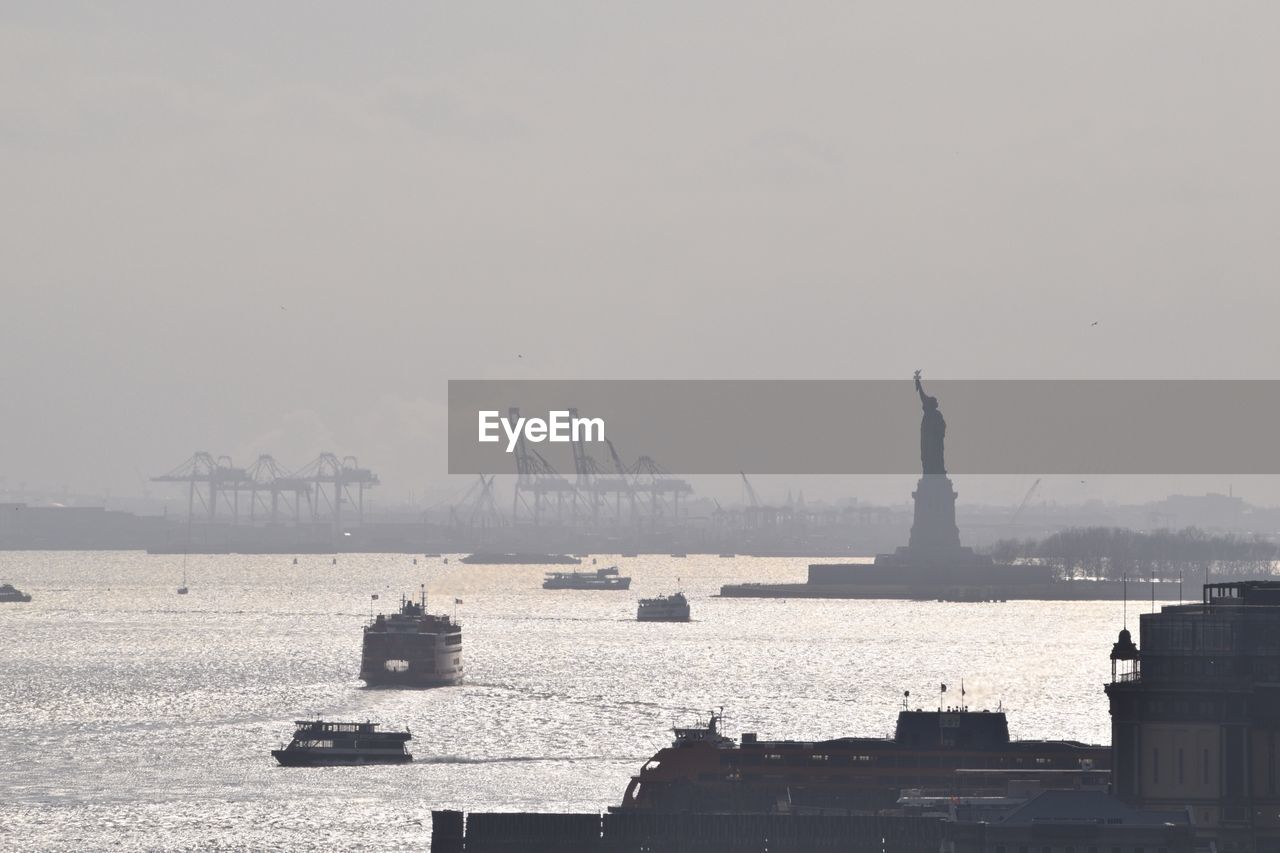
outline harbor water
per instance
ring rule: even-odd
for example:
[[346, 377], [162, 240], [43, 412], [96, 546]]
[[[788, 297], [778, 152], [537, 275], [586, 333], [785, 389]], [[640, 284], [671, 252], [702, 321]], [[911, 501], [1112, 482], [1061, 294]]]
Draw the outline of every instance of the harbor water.
[[[599, 567], [615, 564], [634, 579], [630, 591], [543, 591], [541, 566], [486, 566], [400, 555], [284, 556], [192, 556], [185, 561], [191, 594], [178, 597], [184, 557], [135, 553], [10, 552], [0, 554], [0, 578], [34, 595], [31, 604], [0, 604], [0, 850], [379, 850], [427, 847], [431, 809], [593, 811], [617, 804], [631, 774], [670, 738], [669, 729], [723, 705], [728, 733], [807, 740], [890, 734], [907, 690], [912, 708], [960, 704], [975, 708], [1004, 706], [1013, 737], [1109, 742], [1109, 720], [1102, 689], [1123, 610], [1120, 602], [945, 603], [900, 601], [721, 599], [714, 595], [725, 582], [802, 582], [808, 559], [596, 556]], [[429, 610], [456, 613], [463, 624], [465, 680], [461, 686], [415, 691], [365, 689], [358, 679], [362, 626], [373, 612], [395, 610], [401, 593], [416, 595], [426, 583]], [[293, 719], [371, 720], [412, 731], [413, 765], [353, 768], [278, 768], [268, 753], [291, 736]], [[636, 600], [683, 588], [692, 602], [692, 623], [636, 622]], [[1129, 602], [1130, 627], [1149, 603]]]

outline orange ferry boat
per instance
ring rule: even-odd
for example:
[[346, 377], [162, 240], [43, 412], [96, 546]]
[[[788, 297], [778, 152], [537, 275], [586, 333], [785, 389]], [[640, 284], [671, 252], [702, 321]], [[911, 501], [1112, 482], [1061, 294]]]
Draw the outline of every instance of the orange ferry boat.
[[800, 809], [874, 810], [892, 807], [905, 790], [926, 789], [958, 796], [1003, 794], [1008, 782], [1038, 780], [1043, 787], [1096, 787], [1108, 781], [1111, 756], [1109, 747], [1066, 740], [1011, 740], [1004, 711], [973, 711], [962, 707], [933, 711], [901, 710], [893, 739], [849, 737], [823, 741], [767, 741], [745, 732], [739, 744], [720, 732], [721, 716], [712, 712], [708, 724], [676, 729], [672, 745], [657, 752], [632, 779], [617, 811], [773, 812]]

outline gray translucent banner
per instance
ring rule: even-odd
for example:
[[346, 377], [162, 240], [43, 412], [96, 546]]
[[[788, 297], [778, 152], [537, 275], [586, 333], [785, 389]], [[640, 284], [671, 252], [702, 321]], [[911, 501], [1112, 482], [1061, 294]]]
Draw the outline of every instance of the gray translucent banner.
[[[921, 472], [923, 401], [911, 377], [903, 380], [453, 380], [449, 382], [449, 473], [516, 473], [519, 447], [511, 449], [508, 430], [489, 416], [491, 442], [480, 442], [480, 411], [498, 412], [503, 419], [514, 406], [522, 417], [549, 420], [549, 413], [576, 410], [578, 418], [599, 420], [621, 463], [628, 467], [645, 455], [667, 472], [682, 474], [905, 474]], [[945, 469], [956, 474], [1280, 474], [1280, 380], [1102, 381], [923, 380], [923, 393], [936, 399], [945, 422]], [[583, 422], [578, 432], [587, 465], [611, 473], [617, 467], [608, 444], [598, 439], [596, 424]], [[572, 440], [524, 443], [562, 474], [575, 474]], [[572, 438], [565, 415], [561, 415], [557, 437]], [[523, 453], [527, 466], [540, 464], [533, 453]]]

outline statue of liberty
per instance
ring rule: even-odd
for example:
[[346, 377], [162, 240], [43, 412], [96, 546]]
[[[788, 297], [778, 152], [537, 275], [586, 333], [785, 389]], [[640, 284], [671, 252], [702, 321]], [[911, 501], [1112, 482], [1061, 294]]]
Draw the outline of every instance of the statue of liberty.
[[946, 424], [940, 411], [937, 399], [924, 393], [921, 381], [921, 371], [916, 369], [914, 376], [916, 389], [920, 397], [923, 409], [920, 439], [922, 468], [924, 476], [935, 475], [946, 475], [944, 459], [944, 443]]

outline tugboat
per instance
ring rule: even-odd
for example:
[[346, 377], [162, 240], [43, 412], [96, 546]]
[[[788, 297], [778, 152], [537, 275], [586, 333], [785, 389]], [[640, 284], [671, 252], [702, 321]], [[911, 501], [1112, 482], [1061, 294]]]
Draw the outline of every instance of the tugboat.
[[1065, 740], [1010, 740], [1006, 715], [1001, 711], [971, 711], [966, 707], [941, 708], [935, 712], [903, 708], [893, 738], [846, 737], [824, 741], [764, 741], [751, 732], [742, 735], [740, 745], [720, 733], [721, 716], [713, 714], [707, 726], [676, 729], [672, 745], [659, 751], [633, 776], [620, 805], [610, 811], [698, 812], [771, 812], [780, 808], [873, 810], [893, 807], [903, 789], [933, 788], [959, 796], [999, 795], [1010, 779], [1035, 780], [1044, 788], [1106, 784], [1111, 764], [1110, 747]]
[[688, 600], [682, 592], [677, 592], [669, 596], [661, 596], [639, 600], [637, 616], [637, 621], [676, 622], [690, 622], [690, 606]]
[[290, 743], [282, 749], [272, 750], [272, 754], [280, 765], [289, 767], [310, 766], [343, 766], [369, 764], [394, 764], [407, 763], [413, 760], [405, 745], [412, 737], [410, 732], [379, 732], [375, 723], [331, 722], [317, 721], [295, 721], [296, 730]]
[[11, 585], [6, 583], [0, 586], [0, 602], [5, 603], [26, 603], [32, 600], [30, 595], [22, 592]]
[[418, 602], [401, 597], [399, 612], [391, 615], [378, 614], [364, 629], [360, 677], [369, 687], [430, 687], [456, 684], [463, 676], [461, 626], [449, 616], [426, 613], [426, 593], [423, 585]]
[[607, 590], [628, 590], [632, 578], [625, 576], [620, 576], [616, 565], [591, 572], [552, 572], [547, 575], [542, 585], [544, 589]]

